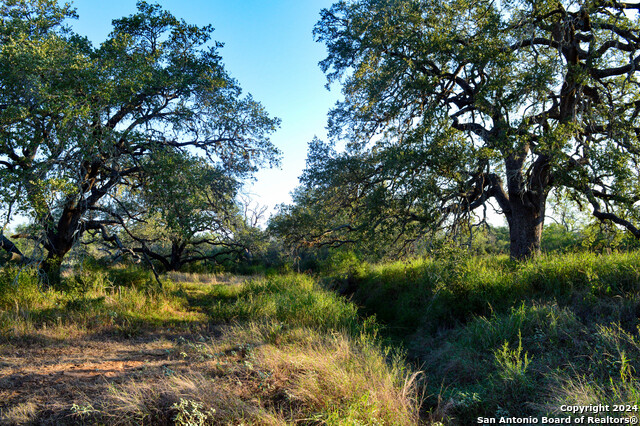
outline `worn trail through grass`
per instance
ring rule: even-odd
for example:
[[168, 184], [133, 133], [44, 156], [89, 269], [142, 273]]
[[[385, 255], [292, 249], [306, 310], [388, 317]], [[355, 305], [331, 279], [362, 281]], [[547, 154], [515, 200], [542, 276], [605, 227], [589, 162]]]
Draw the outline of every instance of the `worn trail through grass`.
[[100, 288], [85, 292], [82, 297], [51, 291], [40, 298], [24, 287], [5, 302], [0, 321], [4, 326], [0, 346], [0, 424], [305, 424], [377, 421], [382, 424], [419, 422], [416, 387], [412, 376], [399, 359], [389, 364], [389, 357], [375, 341], [371, 323], [361, 321], [354, 306], [318, 286], [315, 281], [305, 276], [291, 276], [249, 279], [245, 277], [213, 281], [194, 276], [173, 276], [162, 293], [138, 292]]
[[[92, 413], [96, 401], [107, 399], [119, 387], [135, 382], [157, 382], [207, 368], [213, 356], [192, 356], [194, 351], [220, 339], [222, 335], [221, 328], [210, 323], [206, 317], [200, 315], [200, 321], [194, 321], [191, 316], [182, 324], [174, 319], [171, 327], [155, 327], [138, 324], [133, 331], [120, 328], [106, 329], [95, 332], [77, 329], [72, 326], [41, 328], [18, 338], [14, 338], [0, 345], [0, 411], [3, 421], [11, 423], [34, 422], [47, 419], [68, 420], [70, 424]], [[209, 284], [198, 284], [182, 290], [188, 294], [187, 300], [193, 303], [186, 306], [185, 313], [200, 313], [203, 299], [210, 293]], [[239, 358], [232, 352], [217, 354], [215, 364], [233, 363]], [[243, 279], [225, 280], [224, 285], [240, 285]]]

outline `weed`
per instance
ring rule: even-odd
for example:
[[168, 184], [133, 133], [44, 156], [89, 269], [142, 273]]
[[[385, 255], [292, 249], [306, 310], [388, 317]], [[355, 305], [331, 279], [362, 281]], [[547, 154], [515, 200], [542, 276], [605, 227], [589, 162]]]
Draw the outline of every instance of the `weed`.
[[521, 332], [519, 330], [518, 335], [518, 347], [515, 349], [510, 349], [509, 344], [506, 340], [501, 348], [495, 351], [494, 354], [497, 365], [499, 368], [499, 375], [503, 381], [521, 384], [526, 382], [526, 376], [527, 370], [531, 361], [527, 352], [523, 353]]
[[211, 409], [205, 410], [202, 403], [195, 401], [181, 398], [179, 402], [172, 405], [172, 408], [177, 412], [173, 420], [177, 426], [203, 426], [207, 424], [207, 421], [214, 419], [216, 409]]
[[86, 405], [81, 405], [74, 403], [71, 407], [70, 409], [73, 414], [78, 416], [79, 417], [85, 417], [90, 415], [98, 411], [89, 403], [85, 404]]

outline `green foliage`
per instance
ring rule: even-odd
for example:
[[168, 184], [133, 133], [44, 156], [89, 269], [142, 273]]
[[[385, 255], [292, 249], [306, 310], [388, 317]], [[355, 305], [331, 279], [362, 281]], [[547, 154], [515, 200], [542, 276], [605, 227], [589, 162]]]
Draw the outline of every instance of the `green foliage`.
[[128, 287], [140, 289], [151, 288], [156, 288], [157, 284], [150, 270], [132, 265], [123, 265], [125, 266], [109, 268], [107, 273], [110, 281], [117, 287]]
[[254, 279], [239, 287], [216, 286], [199, 302], [211, 318], [218, 321], [263, 320], [275, 321], [283, 324], [310, 327], [321, 329], [349, 329], [355, 327], [358, 320], [357, 308], [333, 293], [321, 288], [312, 278], [302, 275], [272, 275], [262, 279]]
[[526, 383], [526, 373], [531, 361], [529, 358], [528, 353], [525, 352], [523, 357], [522, 340], [521, 334], [519, 330], [518, 335], [518, 347], [515, 349], [510, 349], [507, 340], [498, 350], [494, 350], [495, 360], [499, 368], [499, 375], [501, 379], [507, 383], [507, 385], [514, 385], [518, 386]]
[[[593, 404], [636, 404], [640, 380], [637, 374], [640, 368], [640, 322], [638, 318], [640, 282], [640, 252], [606, 254], [574, 253], [546, 255], [526, 263], [516, 263], [505, 257], [472, 257], [459, 253], [452, 258], [431, 258], [373, 265], [367, 263], [346, 278], [351, 283], [351, 298], [369, 314], [375, 314], [381, 325], [381, 334], [407, 347], [409, 354], [419, 360], [425, 373], [426, 408], [432, 418], [455, 424], [465, 424], [478, 417], [520, 416], [552, 417], [562, 404], [588, 405]], [[338, 287], [346, 279], [340, 273], [332, 278]]]
[[8, 310], [13, 309], [23, 304], [28, 305], [42, 301], [45, 297], [40, 288], [39, 277], [36, 271], [30, 268], [21, 269], [14, 267], [4, 267], [0, 269], [0, 307], [4, 310]]
[[203, 410], [203, 404], [196, 401], [181, 399], [179, 403], [174, 403], [172, 407], [177, 411], [174, 421], [177, 426], [202, 426], [206, 425], [208, 420], [213, 420], [215, 413], [215, 409]]
[[[126, 194], [126, 200], [120, 203], [123, 217], [127, 217], [124, 228], [120, 233], [120, 242], [138, 253], [143, 253], [155, 260], [165, 270], [179, 270], [185, 265], [205, 261], [223, 263], [225, 259], [236, 257], [246, 249], [245, 238], [241, 235], [246, 228], [236, 199], [240, 183], [219, 165], [215, 166], [201, 158], [184, 153], [165, 150], [153, 153], [142, 165], [146, 170], [139, 184]], [[132, 216], [130, 212], [138, 212], [139, 216]], [[111, 240], [110, 245], [120, 248]]]
[[[543, 256], [537, 260], [519, 265], [504, 257], [470, 257], [464, 252], [453, 257], [418, 259], [372, 266], [360, 264], [353, 274], [347, 275], [356, 298], [381, 320], [392, 324], [401, 333], [410, 334], [420, 328], [435, 330], [446, 324], [465, 322], [477, 315], [490, 315], [493, 311], [503, 312], [509, 309], [515, 302], [524, 298], [552, 298], [562, 304], [576, 304], [576, 309], [594, 316], [611, 316], [617, 320], [630, 325], [634, 324], [633, 304], [624, 305], [640, 288], [640, 271], [637, 266], [639, 253], [621, 253], [604, 256], [588, 253]], [[334, 276], [341, 283], [345, 278], [344, 272]]]
[[579, 319], [571, 308], [559, 306], [555, 303], [538, 303], [534, 302], [530, 304], [522, 303], [518, 307], [513, 306], [506, 312], [494, 312], [487, 316], [481, 316], [475, 317], [465, 325], [464, 330], [461, 334], [460, 341], [471, 347], [485, 351], [494, 349], [499, 346], [501, 342], [517, 342], [521, 346], [521, 333], [524, 332], [525, 336], [531, 336], [536, 344], [535, 353], [544, 353], [561, 344], [567, 345], [569, 336], [574, 336], [576, 343], [582, 335], [583, 327]]
[[344, 276], [344, 277], [361, 275], [361, 269], [364, 265], [362, 256], [351, 250], [341, 249], [329, 250], [325, 258], [318, 261], [318, 265], [317, 267], [322, 273], [337, 276]]
[[113, 285], [110, 274], [102, 270], [97, 270], [85, 269], [87, 270], [82, 270], [63, 280], [58, 289], [63, 291], [81, 296], [93, 291], [100, 291]]
[[197, 314], [185, 311], [185, 301], [171, 294], [174, 285], [169, 283], [169, 287], [160, 292], [155, 283], [151, 284], [149, 272], [135, 268], [108, 270], [97, 270], [88, 268], [75, 274], [66, 275], [58, 288], [41, 289], [38, 270], [26, 268], [22, 270], [9, 268], [3, 268], [0, 273], [0, 338], [16, 338], [42, 330], [59, 328], [63, 334], [67, 330], [106, 330], [129, 335], [139, 332], [142, 328], [164, 324], [183, 324], [187, 326], [200, 318]]
[[521, 284], [513, 285], [508, 276], [508, 271], [512, 264], [507, 258], [494, 259], [484, 258], [468, 259], [461, 256], [449, 259], [418, 259], [407, 262], [399, 262], [359, 269], [360, 274], [351, 277], [355, 291], [354, 297], [362, 302], [384, 322], [392, 322], [400, 332], [409, 334], [418, 327], [425, 326], [437, 328], [453, 322], [467, 319], [472, 315], [487, 313], [492, 309], [505, 304], [522, 294], [526, 287]]
[[564, 226], [553, 223], [545, 226], [545, 231], [542, 240], [543, 251], [548, 252], [565, 252], [578, 250], [584, 246], [585, 237], [579, 231], [569, 231]]
[[[178, 19], [158, 6], [139, 0], [136, 14], [113, 21], [113, 32], [96, 48], [86, 38], [72, 32], [63, 22], [76, 15], [68, 4], [60, 5], [55, 0], [21, 1], [0, 1], [0, 86], [0, 125], [5, 133], [0, 149], [0, 207], [4, 212], [23, 213], [32, 223], [22, 236], [38, 242], [34, 255], [44, 252], [48, 258], [42, 267], [51, 275], [58, 275], [60, 262], [87, 231], [110, 243], [118, 251], [146, 251], [150, 228], [164, 229], [154, 238], [177, 245], [198, 243], [196, 234], [207, 231], [217, 243], [230, 232], [228, 221], [238, 211], [234, 199], [240, 180], [251, 176], [259, 166], [277, 164], [280, 152], [270, 143], [269, 136], [279, 125], [250, 95], [243, 96], [237, 82], [227, 74], [218, 51], [222, 44], [211, 41], [212, 26], [197, 27]], [[125, 247], [116, 232], [124, 227], [142, 234], [137, 240], [133, 232], [124, 231], [133, 247]]]
[[625, 5], [599, 2], [541, 1], [526, 0], [504, 3], [470, 1], [359, 0], [338, 2], [322, 12], [313, 34], [327, 46], [327, 56], [320, 64], [330, 83], [340, 83], [344, 97], [329, 114], [330, 143], [311, 140], [301, 187], [294, 193], [294, 206], [283, 206], [272, 226], [292, 247], [358, 245], [383, 253], [402, 251], [416, 243], [423, 243], [435, 229], [445, 229], [453, 236], [487, 214], [480, 210], [491, 200], [510, 225], [510, 256], [521, 260], [538, 254], [549, 193], [592, 209], [596, 219], [623, 227], [639, 239], [637, 202], [640, 198], [638, 159], [638, 133], [640, 118], [636, 112], [638, 69], [634, 61], [640, 46], [635, 34], [639, 29], [637, 20], [625, 12]]

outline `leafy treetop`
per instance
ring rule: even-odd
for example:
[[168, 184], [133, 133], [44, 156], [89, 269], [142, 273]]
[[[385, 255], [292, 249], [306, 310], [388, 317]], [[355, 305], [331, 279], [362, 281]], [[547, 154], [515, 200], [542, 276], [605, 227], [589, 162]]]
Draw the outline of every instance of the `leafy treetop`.
[[[97, 48], [64, 25], [65, 19], [76, 17], [69, 4], [60, 5], [54, 0], [2, 0], [0, 4], [0, 154], [0, 197], [8, 217], [17, 211], [27, 215], [34, 223], [33, 232], [18, 236], [38, 240], [47, 257], [45, 267], [55, 269], [72, 246], [87, 230], [105, 230], [105, 226], [121, 223], [123, 219], [110, 207], [121, 202], [119, 195], [128, 193], [123, 188], [149, 183], [144, 177], [155, 170], [150, 165], [164, 152], [167, 158], [194, 156], [233, 179], [247, 178], [260, 166], [277, 164], [280, 152], [270, 143], [269, 136], [279, 125], [251, 96], [242, 96], [240, 86], [225, 72], [218, 50], [222, 44], [211, 42], [212, 26], [196, 27], [176, 18], [159, 6], [139, 1], [134, 15], [113, 21], [113, 30], [106, 40]], [[15, 251], [15, 245], [3, 234], [1, 247]]]
[[539, 252], [547, 198], [551, 190], [591, 209], [597, 219], [614, 222], [639, 238], [640, 167], [640, 103], [638, 75], [640, 71], [640, 26], [637, 3], [609, 0], [564, 1], [554, 0], [512, 0], [505, 2], [477, 0], [360, 0], [336, 2], [330, 9], [323, 10], [315, 31], [316, 38], [327, 45], [328, 57], [320, 63], [330, 83], [341, 82], [345, 98], [330, 112], [329, 127], [334, 140], [347, 140], [346, 150], [340, 154], [329, 145], [316, 141], [310, 146], [309, 161], [303, 179], [309, 203], [316, 209], [340, 207], [352, 213], [319, 226], [314, 235], [317, 243], [346, 239], [343, 231], [389, 232], [405, 240], [415, 239], [434, 225], [441, 227], [469, 221], [474, 212], [492, 202], [509, 223], [512, 258], [526, 258]]

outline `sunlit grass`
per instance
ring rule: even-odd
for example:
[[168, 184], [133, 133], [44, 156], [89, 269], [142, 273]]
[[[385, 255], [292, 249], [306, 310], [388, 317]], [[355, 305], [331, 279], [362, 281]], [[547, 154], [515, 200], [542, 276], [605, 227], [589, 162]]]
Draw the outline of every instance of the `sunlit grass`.
[[[476, 417], [531, 416], [558, 414], [560, 405], [597, 403], [638, 404], [640, 360], [639, 332], [640, 292], [640, 252], [603, 254], [586, 253], [545, 255], [528, 262], [516, 263], [505, 257], [473, 257], [431, 258], [375, 265], [362, 265], [349, 276], [354, 299], [382, 322], [386, 335], [407, 347], [411, 355], [420, 359], [425, 370], [430, 418], [458, 424], [465, 424]], [[345, 276], [337, 276], [338, 285]]]
[[[71, 407], [53, 403], [53, 410], [68, 420], [90, 423], [123, 424], [194, 422], [198, 424], [297, 424], [301, 422], [324, 424], [418, 424], [420, 396], [415, 373], [408, 368], [400, 353], [385, 350], [376, 337], [377, 325], [373, 319], [363, 320], [354, 304], [320, 286], [316, 280], [304, 275], [290, 275], [219, 280], [211, 277], [181, 276], [179, 284], [164, 277], [162, 289], [155, 285], [145, 271], [137, 272], [132, 268], [123, 268], [115, 272], [100, 270], [67, 275], [61, 289], [40, 290], [36, 276], [24, 270], [17, 280], [7, 272], [0, 297], [2, 334], [8, 345], [36, 335], [68, 342], [96, 333], [114, 332], [125, 337], [164, 327], [184, 327], [186, 337], [174, 342], [163, 341], [172, 347], [167, 356], [180, 360], [184, 370], [113, 384], [107, 389], [77, 396]], [[0, 421], [15, 421], [20, 418], [35, 422], [42, 420], [40, 408], [25, 404], [3, 413]], [[204, 339], [199, 332], [188, 334], [190, 327], [199, 325], [194, 330], [216, 329], [216, 337]]]
[[207, 321], [206, 316], [189, 308], [185, 300], [173, 294], [180, 286], [168, 281], [162, 290], [146, 280], [134, 279], [130, 281], [120, 280], [118, 285], [110, 281], [103, 272], [67, 277], [66, 285], [78, 285], [78, 280], [82, 280], [83, 289], [71, 288], [60, 290], [50, 288], [42, 289], [36, 273], [28, 270], [15, 271], [3, 270], [0, 285], [0, 331], [5, 338], [18, 337], [30, 334], [45, 334], [51, 337], [56, 337], [56, 329], [61, 336], [100, 331], [134, 332], [140, 328], [193, 323]]

